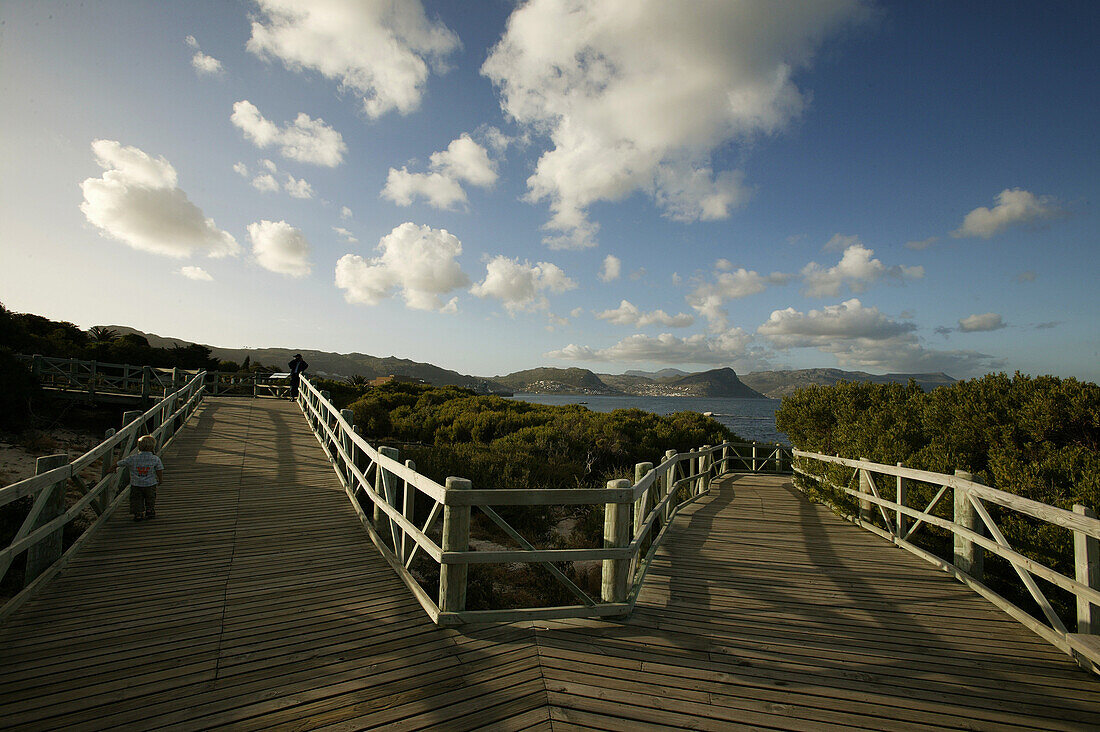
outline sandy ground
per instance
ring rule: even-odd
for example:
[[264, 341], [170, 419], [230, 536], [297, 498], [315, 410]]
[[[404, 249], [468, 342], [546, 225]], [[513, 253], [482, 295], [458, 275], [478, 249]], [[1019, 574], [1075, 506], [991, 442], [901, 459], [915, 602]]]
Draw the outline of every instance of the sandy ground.
[[66, 429], [53, 429], [48, 431], [40, 432], [29, 438], [6, 435], [0, 436], [0, 486], [14, 483], [34, 475], [36, 458], [43, 456], [66, 453], [69, 460], [75, 459], [99, 443], [103, 439], [91, 434], [78, 432]]

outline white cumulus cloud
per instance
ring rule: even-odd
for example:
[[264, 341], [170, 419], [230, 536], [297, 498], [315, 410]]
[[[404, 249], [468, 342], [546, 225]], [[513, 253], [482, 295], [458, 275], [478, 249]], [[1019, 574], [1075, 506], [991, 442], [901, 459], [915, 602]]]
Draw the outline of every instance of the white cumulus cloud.
[[339, 166], [347, 147], [340, 132], [327, 125], [322, 118], [314, 119], [304, 113], [299, 113], [295, 120], [281, 128], [263, 116], [255, 105], [245, 99], [234, 103], [230, 121], [242, 131], [246, 138], [261, 149], [276, 145], [284, 157], [302, 162], [330, 167]]
[[1047, 196], [1038, 196], [1019, 188], [1004, 190], [996, 196], [997, 204], [992, 208], [978, 207], [966, 215], [961, 226], [950, 234], [955, 238], [978, 237], [987, 239], [1012, 226], [1032, 224], [1060, 216], [1064, 213], [1054, 198]]
[[180, 269], [181, 275], [189, 279], [200, 281], [213, 281], [214, 278], [202, 268], [197, 266], [185, 266]]
[[432, 207], [446, 210], [465, 203], [467, 198], [463, 183], [485, 188], [492, 186], [498, 178], [497, 165], [489, 156], [485, 148], [473, 140], [466, 132], [450, 143], [446, 150], [433, 153], [430, 158], [430, 173], [410, 173], [405, 166], [400, 169], [390, 168], [381, 196], [406, 207], [418, 196], [425, 198]]
[[901, 280], [922, 278], [925, 270], [920, 266], [898, 266], [888, 267], [879, 260], [873, 258], [874, 251], [857, 242], [848, 246], [837, 265], [826, 268], [814, 262], [807, 264], [801, 272], [804, 282], [803, 294], [810, 297], [834, 297], [839, 295], [843, 287], [847, 286], [853, 293], [861, 293], [871, 284], [886, 276]]
[[457, 35], [439, 21], [428, 19], [419, 0], [312, 0], [305, 4], [287, 0], [258, 0], [260, 14], [252, 23], [247, 49], [260, 57], [280, 59], [290, 70], [315, 70], [361, 98], [364, 111], [373, 119], [393, 110], [406, 114], [418, 108], [430, 70], [442, 71], [445, 58], [461, 46]]
[[310, 199], [315, 195], [312, 187], [305, 179], [295, 179], [291, 174], [285, 174], [284, 190], [292, 197], [302, 199]]
[[252, 245], [252, 252], [259, 264], [270, 271], [298, 278], [308, 275], [311, 270], [310, 256], [311, 246], [301, 231], [284, 221], [261, 220], [248, 225], [247, 229]]
[[661, 325], [667, 327], [686, 327], [694, 324], [694, 317], [683, 312], [673, 316], [660, 309], [650, 312], [643, 312], [635, 305], [624, 299], [617, 308], [595, 313], [598, 319], [606, 320], [614, 324], [640, 328], [655, 325]]
[[195, 37], [190, 35], [185, 38], [186, 44], [195, 51], [192, 60], [192, 66], [200, 76], [205, 75], [217, 76], [223, 72], [222, 64], [219, 60], [203, 53]]
[[345, 299], [350, 303], [376, 305], [399, 290], [408, 308], [448, 312], [457, 312], [457, 296], [444, 303], [441, 297], [453, 290], [467, 286], [470, 281], [455, 259], [463, 251], [459, 239], [447, 231], [405, 222], [380, 239], [376, 249], [381, 255], [368, 259], [349, 253], [338, 259], [335, 271], [335, 285], [345, 291]]
[[[712, 282], [703, 282], [686, 296], [687, 303], [702, 316], [706, 318], [713, 328], [723, 330], [726, 326], [728, 319], [728, 313], [722, 305], [729, 300], [739, 299], [763, 292], [770, 285], [783, 285], [790, 279], [790, 275], [778, 272], [774, 272], [769, 275], [761, 275], [755, 271], [739, 268], [733, 271], [720, 271]], [[720, 270], [726, 269], [723, 263], [729, 264], [727, 260], [719, 260], [716, 266]]]
[[610, 282], [618, 279], [621, 275], [621, 268], [622, 262], [618, 257], [609, 254], [604, 259], [598, 277], [602, 282]]
[[278, 192], [280, 189], [280, 185], [274, 175], [267, 173], [255, 176], [251, 181], [251, 185], [262, 192]]
[[965, 318], [959, 319], [959, 332], [976, 332], [991, 331], [1001, 329], [1006, 326], [1001, 315], [993, 312], [981, 314], [973, 314]]
[[539, 262], [534, 265], [498, 254], [486, 264], [486, 275], [483, 281], [471, 288], [470, 292], [479, 297], [490, 297], [500, 300], [508, 312], [513, 315], [517, 312], [546, 309], [550, 306], [545, 292], [559, 293], [576, 288], [577, 284], [556, 265], [546, 262]]
[[513, 11], [504, 34], [481, 68], [498, 89], [504, 112], [532, 132], [549, 137], [549, 144], [528, 181], [528, 201], [548, 201], [553, 214], [546, 228], [558, 232], [545, 242], [556, 249], [593, 247], [598, 226], [588, 219], [588, 207], [599, 201], [618, 201], [639, 190], [648, 193], [666, 216], [683, 221], [722, 219], [747, 196], [739, 171], [714, 170], [713, 154], [728, 143], [780, 131], [805, 107], [806, 99], [791, 79], [796, 71], [807, 66], [826, 35], [863, 14], [863, 4], [855, 0], [778, 4], [762, 0], [734, 3], [693, 3], [688, 13], [681, 4], [664, 0], [532, 0]]
[[153, 158], [136, 147], [125, 147], [116, 141], [100, 139], [91, 143], [97, 162], [105, 171], [100, 178], [88, 178], [81, 184], [84, 200], [80, 207], [88, 221], [100, 229], [102, 234], [123, 242], [136, 249], [178, 258], [199, 254], [217, 257], [237, 254], [240, 248], [233, 236], [217, 227], [213, 219], [207, 218], [177, 185], [177, 172], [164, 157]]

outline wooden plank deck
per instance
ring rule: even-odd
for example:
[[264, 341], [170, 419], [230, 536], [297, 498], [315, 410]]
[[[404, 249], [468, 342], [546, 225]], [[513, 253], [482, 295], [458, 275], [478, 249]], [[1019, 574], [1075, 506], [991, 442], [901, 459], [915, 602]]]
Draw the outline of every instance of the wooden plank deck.
[[8, 729], [106, 729], [311, 728], [460, 729], [496, 725], [501, 729], [550, 729], [536, 650], [524, 629], [506, 627], [464, 634], [434, 626], [370, 543], [324, 454], [295, 404], [278, 400], [209, 398], [163, 456], [166, 468], [154, 521], [135, 523], [121, 510], [60, 577], [0, 629], [0, 727]]
[[727, 729], [829, 730], [1093, 730], [1100, 729], [1100, 681], [1079, 669], [1071, 660], [938, 569], [808, 501], [786, 479], [756, 474], [722, 479], [716, 492], [686, 511], [646, 582], [634, 613], [623, 622], [577, 620], [537, 623], [536, 635], [554, 730]]
[[0, 729], [373, 729], [616, 730], [665, 729], [1073, 730], [1100, 729], [1100, 684], [1065, 657], [938, 570], [803, 499], [782, 477], [738, 476], [721, 480], [712, 494], [684, 512], [649, 576], [634, 614], [623, 621], [575, 620], [443, 629], [435, 627], [370, 544], [330, 466], [295, 405], [281, 400], [209, 399], [165, 454], [166, 476], [153, 523], [135, 523], [120, 513], [58, 579], [0, 629]]

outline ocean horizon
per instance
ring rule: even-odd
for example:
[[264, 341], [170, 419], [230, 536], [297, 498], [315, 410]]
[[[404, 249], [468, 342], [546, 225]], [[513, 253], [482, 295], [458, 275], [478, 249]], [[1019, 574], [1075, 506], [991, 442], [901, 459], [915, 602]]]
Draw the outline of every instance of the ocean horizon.
[[659, 415], [688, 411], [703, 413], [711, 412], [713, 418], [746, 440], [770, 443], [790, 444], [786, 436], [777, 430], [775, 424], [775, 413], [782, 400], [765, 398], [677, 397], [618, 395], [572, 395], [527, 393], [517, 392], [511, 398], [517, 400], [546, 405], [582, 404], [594, 412], [608, 412], [618, 409], [636, 408]]

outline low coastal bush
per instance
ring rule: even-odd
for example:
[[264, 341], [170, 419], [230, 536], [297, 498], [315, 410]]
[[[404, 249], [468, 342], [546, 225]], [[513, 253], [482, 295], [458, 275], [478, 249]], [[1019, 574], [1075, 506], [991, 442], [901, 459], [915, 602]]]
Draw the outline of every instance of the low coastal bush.
[[[803, 388], [785, 399], [776, 414], [776, 425], [798, 449], [894, 465], [898, 461], [912, 468], [950, 474], [959, 469], [972, 473], [976, 482], [1071, 511], [1075, 502], [1097, 510], [1100, 500], [1100, 385], [1075, 379], [1002, 373], [966, 381], [924, 392], [916, 385], [849, 383]], [[987, 507], [1013, 548], [1069, 576], [1074, 576], [1072, 538], [1070, 532], [991, 505]], [[986, 572], [989, 582], [1023, 606], [1030, 607], [1030, 599], [1018, 592], [1019, 583], [1006, 561], [986, 555]], [[926, 525], [919, 536], [928, 550], [950, 559], [950, 540], [947, 531]], [[807, 489], [850, 513], [857, 510], [849, 496], [807, 484]], [[921, 508], [935, 495], [931, 487], [918, 484], [911, 488], [909, 505]], [[1073, 621], [1069, 594], [1052, 587], [1052, 599], [1065, 619]], [[827, 472], [834, 483], [846, 484], [852, 470], [831, 467]], [[944, 518], [951, 518], [953, 504], [947, 499], [934, 512]]]

